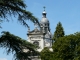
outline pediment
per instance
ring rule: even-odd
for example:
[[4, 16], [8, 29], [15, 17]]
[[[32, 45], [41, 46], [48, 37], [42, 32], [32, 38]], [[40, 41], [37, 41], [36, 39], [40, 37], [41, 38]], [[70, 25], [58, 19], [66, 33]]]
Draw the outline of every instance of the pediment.
[[33, 29], [35, 30], [29, 32], [27, 35], [33, 34], [32, 35], [34, 34], [35, 35], [43, 35], [44, 33], [37, 29]]

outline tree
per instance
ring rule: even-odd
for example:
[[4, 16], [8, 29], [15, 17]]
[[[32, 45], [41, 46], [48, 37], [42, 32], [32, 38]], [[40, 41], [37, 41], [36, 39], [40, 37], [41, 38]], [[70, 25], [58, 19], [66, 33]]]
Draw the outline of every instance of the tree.
[[[28, 56], [31, 54], [28, 52], [33, 51], [34, 52], [36, 48], [37, 47], [32, 44], [23, 39], [22, 39], [19, 37], [12, 34], [8, 32], [2, 32], [2, 35], [0, 37], [0, 47], [5, 48], [5, 49], [7, 52], [8, 55], [10, 53], [13, 52], [11, 53], [15, 52], [15, 54], [14, 55], [16, 60], [22, 60], [22, 58], [26, 59], [30, 59], [29, 58]], [[23, 50], [24, 48], [28, 50], [29, 50], [29, 51], [25, 53]]]
[[40, 53], [41, 60], [53, 60], [53, 52], [50, 51], [48, 47], [45, 47]]
[[63, 37], [65, 35], [64, 30], [60, 21], [57, 25], [56, 29], [53, 36], [53, 40], [56, 41], [59, 37]]
[[[5, 18], [8, 22], [9, 21], [11, 16], [17, 17], [16, 16], [18, 17], [18, 21], [24, 25], [25, 26], [29, 27], [26, 22], [26, 20], [29, 20], [33, 22], [34, 23], [38, 23], [39, 25], [37, 18], [34, 17], [31, 12], [25, 10], [27, 6], [26, 5], [23, 0], [0, 0], [0, 20], [5, 20]], [[8, 17], [9, 17], [9, 18], [8, 19]]]
[[54, 53], [54, 60], [80, 60], [80, 33], [75, 33], [77, 34], [66, 35], [68, 36], [61, 37], [56, 41], [54, 43], [52, 49], [53, 47]]
[[3, 28], [1, 26], [2, 20], [0, 20], [0, 28]]
[[[25, 26], [29, 27], [27, 23], [26, 24], [26, 20], [29, 20], [33, 22], [34, 23], [38, 23], [39, 25], [38, 19], [35, 17], [34, 17], [32, 13], [28, 11], [26, 11], [26, 7], [27, 7], [25, 3], [24, 4], [24, 0], [0, 0], [0, 25], [2, 22], [1, 21], [7, 20], [8, 21], [12, 20], [9, 18], [14, 16], [15, 18], [19, 17], [18, 18], [17, 20], [22, 24]], [[0, 47], [7, 48], [6, 51], [7, 49], [7, 53], [14, 52], [15, 50], [15, 55], [18, 60], [19, 57], [19, 60], [21, 56], [22, 56], [28, 58], [27, 56], [28, 54], [27, 55], [24, 53], [22, 51], [22, 47], [24, 47], [30, 50], [34, 50], [34, 46], [33, 48], [31, 47], [35, 45], [33, 45], [28, 42], [27, 42], [23, 39], [22, 39], [19, 37], [9, 33], [10, 32], [4, 32], [2, 36], [1, 34], [0, 41]], [[21, 55], [18, 54], [23, 54], [20, 56]], [[25, 54], [26, 56], [23, 55]]]

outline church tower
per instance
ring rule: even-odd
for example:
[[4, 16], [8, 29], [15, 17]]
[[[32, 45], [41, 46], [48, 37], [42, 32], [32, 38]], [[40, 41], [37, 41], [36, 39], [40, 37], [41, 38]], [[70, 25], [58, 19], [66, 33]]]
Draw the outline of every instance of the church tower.
[[38, 29], [37, 24], [33, 31], [29, 31], [31, 30], [29, 29], [27, 34], [28, 36], [28, 40], [29, 42], [38, 46], [37, 51], [41, 52], [43, 48], [44, 50], [44, 47], [48, 47], [51, 48], [52, 46], [52, 42], [51, 38], [52, 40], [52, 35], [50, 31], [50, 26], [48, 25], [50, 25], [49, 21], [46, 16], [47, 13], [45, 12], [45, 8], [44, 6], [44, 11], [42, 13], [42, 18], [39, 23], [40, 23], [40, 29]]
[[43, 6], [44, 10], [42, 13], [42, 18], [40, 22], [40, 28], [41, 32], [45, 33], [44, 42], [44, 47], [51, 47], [52, 45], [52, 35], [50, 31], [50, 26], [48, 25], [50, 25], [49, 21], [46, 16], [47, 14], [45, 10], [45, 6], [44, 8]]
[[42, 18], [40, 22], [40, 28], [43, 33], [47, 33], [49, 31], [50, 33], [49, 21], [46, 16], [47, 13], [45, 12], [45, 8], [44, 6], [44, 11], [42, 13]]

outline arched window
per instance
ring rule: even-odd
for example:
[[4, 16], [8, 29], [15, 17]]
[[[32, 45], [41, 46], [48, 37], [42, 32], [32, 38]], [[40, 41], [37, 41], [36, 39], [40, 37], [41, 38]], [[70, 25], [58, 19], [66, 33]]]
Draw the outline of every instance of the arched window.
[[38, 41], [34, 41], [33, 44], [39, 47], [39, 42]]

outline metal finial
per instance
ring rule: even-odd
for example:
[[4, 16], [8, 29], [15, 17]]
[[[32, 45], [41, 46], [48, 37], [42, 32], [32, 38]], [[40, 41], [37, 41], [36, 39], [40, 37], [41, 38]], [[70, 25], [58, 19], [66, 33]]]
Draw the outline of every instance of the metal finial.
[[45, 12], [45, 8], [46, 8], [45, 6], [43, 7], [44, 9]]

